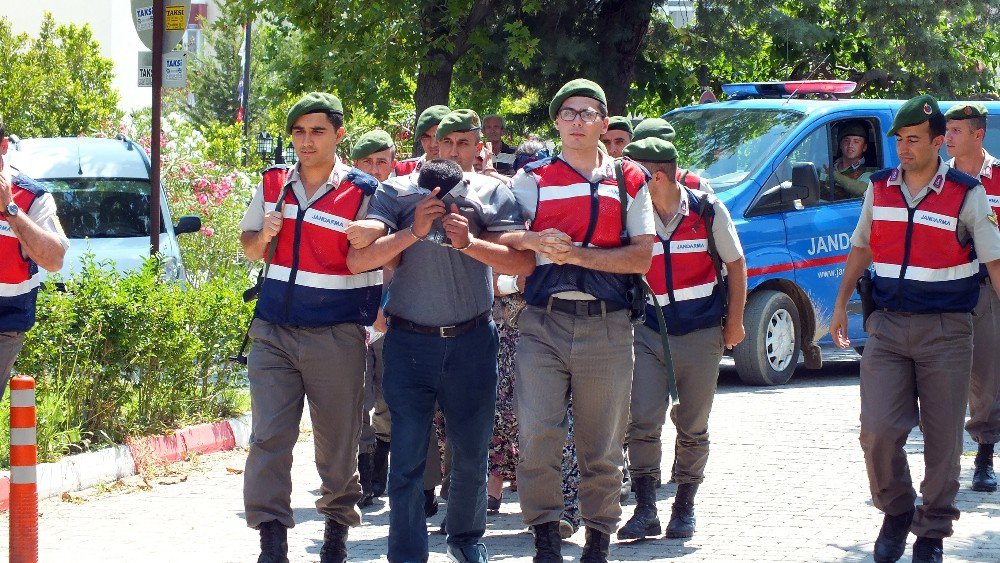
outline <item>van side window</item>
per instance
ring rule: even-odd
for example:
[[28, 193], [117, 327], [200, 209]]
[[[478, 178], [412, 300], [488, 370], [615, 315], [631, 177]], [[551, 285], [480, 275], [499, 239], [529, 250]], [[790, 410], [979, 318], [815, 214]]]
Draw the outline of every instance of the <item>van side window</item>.
[[830, 165], [830, 150], [828, 129], [825, 125], [813, 131], [794, 148], [791, 152], [778, 166], [775, 172], [776, 179], [779, 183], [791, 181], [791, 174], [795, 164], [810, 163], [816, 168], [820, 181], [821, 200], [828, 201], [830, 192], [829, 185], [829, 175], [827, 171]]
[[853, 119], [834, 122], [831, 127], [833, 148], [833, 165], [830, 169], [832, 180], [829, 193], [830, 201], [837, 201], [862, 197], [867, 187], [870, 175], [882, 167], [881, 135], [875, 135], [876, 130], [872, 121], [865, 119]]

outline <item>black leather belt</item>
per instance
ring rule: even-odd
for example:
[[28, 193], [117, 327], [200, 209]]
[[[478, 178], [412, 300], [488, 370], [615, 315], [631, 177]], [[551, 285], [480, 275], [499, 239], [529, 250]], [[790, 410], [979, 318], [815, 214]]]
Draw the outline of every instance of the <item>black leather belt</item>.
[[491, 320], [491, 310], [487, 310], [474, 318], [464, 322], [448, 326], [440, 326], [438, 327], [421, 325], [399, 317], [392, 316], [387, 319], [387, 323], [390, 327], [412, 333], [430, 335], [446, 338], [461, 336], [480, 326], [486, 326]]
[[549, 297], [547, 309], [551, 311], [553, 310], [577, 316], [601, 316], [607, 313], [618, 311], [624, 309], [624, 305], [601, 300], [569, 300], [553, 297]]

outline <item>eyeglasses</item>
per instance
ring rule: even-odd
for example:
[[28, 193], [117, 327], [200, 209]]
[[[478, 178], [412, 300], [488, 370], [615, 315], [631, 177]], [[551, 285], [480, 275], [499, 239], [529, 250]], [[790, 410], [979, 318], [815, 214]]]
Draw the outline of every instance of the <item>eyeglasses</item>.
[[600, 112], [589, 108], [578, 110], [571, 108], [565, 107], [560, 109], [557, 115], [559, 119], [568, 122], [572, 122], [579, 116], [584, 123], [594, 123], [600, 116]]

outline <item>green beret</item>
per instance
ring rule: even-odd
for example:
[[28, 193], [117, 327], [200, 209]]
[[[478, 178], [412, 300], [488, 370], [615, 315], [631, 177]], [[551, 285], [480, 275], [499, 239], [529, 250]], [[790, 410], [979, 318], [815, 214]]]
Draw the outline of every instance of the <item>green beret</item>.
[[439, 123], [435, 139], [440, 140], [449, 134], [455, 132], [465, 132], [477, 130], [481, 129], [481, 121], [477, 113], [470, 109], [459, 109], [451, 112], [444, 116]]
[[612, 116], [609, 121], [608, 131], [617, 130], [627, 132], [630, 136], [634, 134], [632, 123], [628, 118], [621, 116]]
[[847, 136], [855, 136], [864, 138], [867, 142], [868, 136], [867, 129], [862, 123], [853, 122], [841, 127], [838, 136], [838, 141]]
[[947, 120], [961, 120], [985, 117], [988, 115], [988, 110], [982, 103], [968, 102], [954, 105], [944, 114]]
[[286, 131], [290, 133], [293, 126], [298, 119], [304, 115], [315, 112], [322, 111], [324, 112], [329, 111], [343, 115], [344, 112], [342, 103], [337, 97], [331, 94], [322, 92], [312, 92], [305, 95], [294, 104], [289, 111], [286, 118]]
[[386, 132], [382, 130], [373, 130], [363, 134], [355, 143], [350, 154], [351, 159], [356, 161], [367, 157], [375, 153], [394, 148], [394, 145], [391, 136]]
[[671, 124], [666, 120], [659, 118], [650, 118], [642, 121], [635, 127], [632, 142], [651, 137], [655, 137], [670, 142], [674, 140], [676, 133]]
[[638, 162], [674, 162], [677, 158], [677, 151], [672, 143], [661, 138], [655, 137], [649, 137], [635, 141], [627, 145], [622, 154]]
[[575, 79], [568, 82], [560, 88], [551, 102], [549, 108], [550, 119], [555, 120], [559, 110], [566, 99], [575, 96], [585, 97], [594, 99], [606, 105], [606, 97], [602, 87], [592, 81], [585, 79]]
[[451, 112], [450, 108], [444, 105], [435, 105], [427, 108], [420, 114], [415, 124], [414, 137], [417, 141], [430, 129], [438, 125], [444, 116]]
[[941, 114], [937, 101], [929, 95], [924, 94], [907, 100], [899, 109], [895, 116], [887, 136], [891, 137], [895, 135], [899, 129], [919, 124], [927, 121], [936, 114]]

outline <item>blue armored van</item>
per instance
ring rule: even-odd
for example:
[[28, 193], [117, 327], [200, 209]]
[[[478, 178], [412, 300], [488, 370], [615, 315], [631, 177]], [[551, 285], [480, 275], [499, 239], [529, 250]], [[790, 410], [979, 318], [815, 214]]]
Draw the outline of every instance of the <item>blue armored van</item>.
[[[821, 347], [833, 345], [827, 328], [850, 246], [850, 237], [858, 221], [867, 172], [899, 165], [893, 139], [886, 136], [901, 100], [835, 99], [835, 92], [851, 92], [854, 84], [834, 81], [802, 81], [794, 83], [729, 84], [722, 88], [730, 100], [679, 108], [662, 116], [675, 127], [679, 164], [706, 178], [732, 214], [746, 254], [748, 273], [748, 299], [745, 316], [746, 340], [733, 351], [737, 371], [743, 382], [760, 385], [780, 385], [789, 380], [802, 354], [806, 367], [817, 368], [822, 365]], [[849, 129], [856, 136], [864, 135], [863, 160], [853, 176], [866, 172], [852, 183], [839, 173], [841, 142]], [[984, 102], [989, 112], [986, 150], [1000, 156], [1000, 102]], [[849, 338], [859, 350], [866, 342], [857, 293], [849, 305]], [[942, 112], [957, 102], [940, 102]]]

